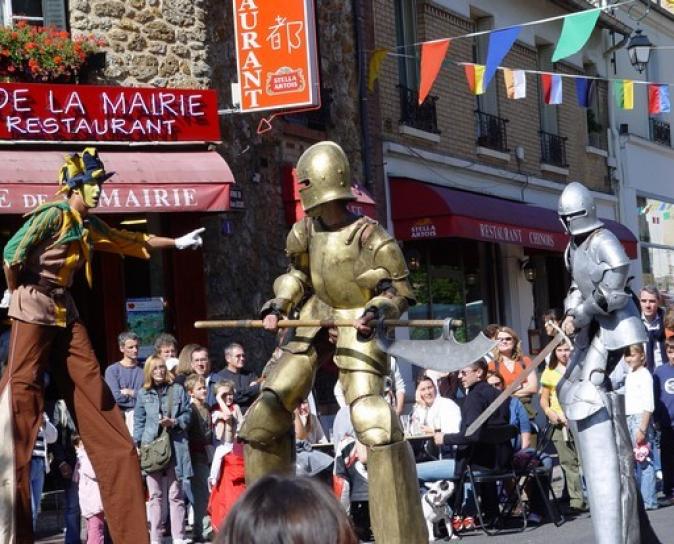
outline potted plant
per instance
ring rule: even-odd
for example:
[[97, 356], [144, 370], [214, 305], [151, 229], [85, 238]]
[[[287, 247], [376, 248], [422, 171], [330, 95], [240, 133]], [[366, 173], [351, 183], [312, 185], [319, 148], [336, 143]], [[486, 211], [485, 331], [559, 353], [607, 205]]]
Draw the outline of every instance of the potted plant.
[[13, 27], [0, 27], [0, 76], [7, 81], [62, 82], [75, 80], [91, 56], [100, 52], [99, 48], [105, 45], [104, 40], [91, 35], [72, 38], [68, 32], [51, 27], [30, 26], [24, 21], [20, 21]]

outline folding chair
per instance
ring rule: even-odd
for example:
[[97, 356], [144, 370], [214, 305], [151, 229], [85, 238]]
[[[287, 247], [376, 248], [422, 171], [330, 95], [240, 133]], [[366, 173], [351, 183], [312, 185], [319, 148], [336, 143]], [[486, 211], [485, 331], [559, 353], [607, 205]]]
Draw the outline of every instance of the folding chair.
[[[510, 440], [517, 434], [518, 429], [511, 425], [501, 425], [499, 426], [486, 426], [480, 431], [480, 441], [468, 445], [467, 453], [464, 458], [465, 464], [465, 469], [459, 477], [459, 489], [462, 490], [466, 482], [470, 482], [474, 490], [477, 515], [481, 528], [486, 534], [493, 536], [504, 530], [506, 518], [510, 517], [514, 509], [511, 501], [521, 502], [521, 491], [515, 471], [510, 467], [485, 468], [476, 464], [475, 453], [482, 448], [498, 446], [506, 443], [510, 447]], [[496, 516], [493, 520], [487, 520], [485, 509], [486, 498], [491, 498]], [[516, 532], [522, 532], [527, 526], [527, 513], [523, 511], [521, 527], [516, 528]], [[506, 482], [512, 482], [512, 493], [508, 493]], [[491, 492], [488, 486], [493, 486]]]
[[554, 426], [549, 421], [542, 433], [537, 432], [538, 439], [536, 449], [530, 453], [523, 467], [516, 467], [515, 472], [518, 478], [519, 495], [521, 495], [531, 481], [535, 482], [538, 491], [545, 507], [547, 513], [551, 521], [558, 527], [564, 523], [565, 519], [558, 506], [558, 501], [552, 486], [552, 470], [540, 462], [543, 453], [550, 443], [554, 430]]

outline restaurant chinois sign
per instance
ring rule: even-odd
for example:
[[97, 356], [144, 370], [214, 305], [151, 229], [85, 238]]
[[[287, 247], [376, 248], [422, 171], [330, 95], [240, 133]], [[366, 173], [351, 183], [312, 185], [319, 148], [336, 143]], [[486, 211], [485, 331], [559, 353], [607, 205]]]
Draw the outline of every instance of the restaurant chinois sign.
[[0, 140], [128, 142], [145, 141], [173, 142], [220, 141], [220, 132], [215, 91], [209, 90], [154, 88], [138, 88], [80, 85], [0, 83]]
[[314, 0], [234, 0], [233, 4], [240, 102], [241, 111], [256, 111], [317, 106], [320, 100], [314, 6]]

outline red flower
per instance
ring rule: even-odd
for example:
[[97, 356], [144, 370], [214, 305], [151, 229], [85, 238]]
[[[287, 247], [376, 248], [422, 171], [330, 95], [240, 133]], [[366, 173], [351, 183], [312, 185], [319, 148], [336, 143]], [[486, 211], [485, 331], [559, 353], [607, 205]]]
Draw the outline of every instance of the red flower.
[[63, 60], [61, 56], [57, 55], [56, 55], [53, 60], [55, 61], [53, 62], [57, 65], [61, 64]]

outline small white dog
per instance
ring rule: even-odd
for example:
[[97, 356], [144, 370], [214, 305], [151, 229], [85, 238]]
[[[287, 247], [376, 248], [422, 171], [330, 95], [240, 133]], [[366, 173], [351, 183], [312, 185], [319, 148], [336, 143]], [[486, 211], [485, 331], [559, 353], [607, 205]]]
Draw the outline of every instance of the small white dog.
[[436, 540], [433, 529], [437, 522], [444, 521], [450, 539], [456, 539], [459, 537], [454, 534], [451, 520], [452, 512], [449, 504], [449, 500], [453, 494], [455, 486], [453, 482], [446, 480], [439, 480], [439, 481], [424, 484], [429, 489], [422, 497], [422, 507], [428, 530], [429, 538], [431, 542]]

